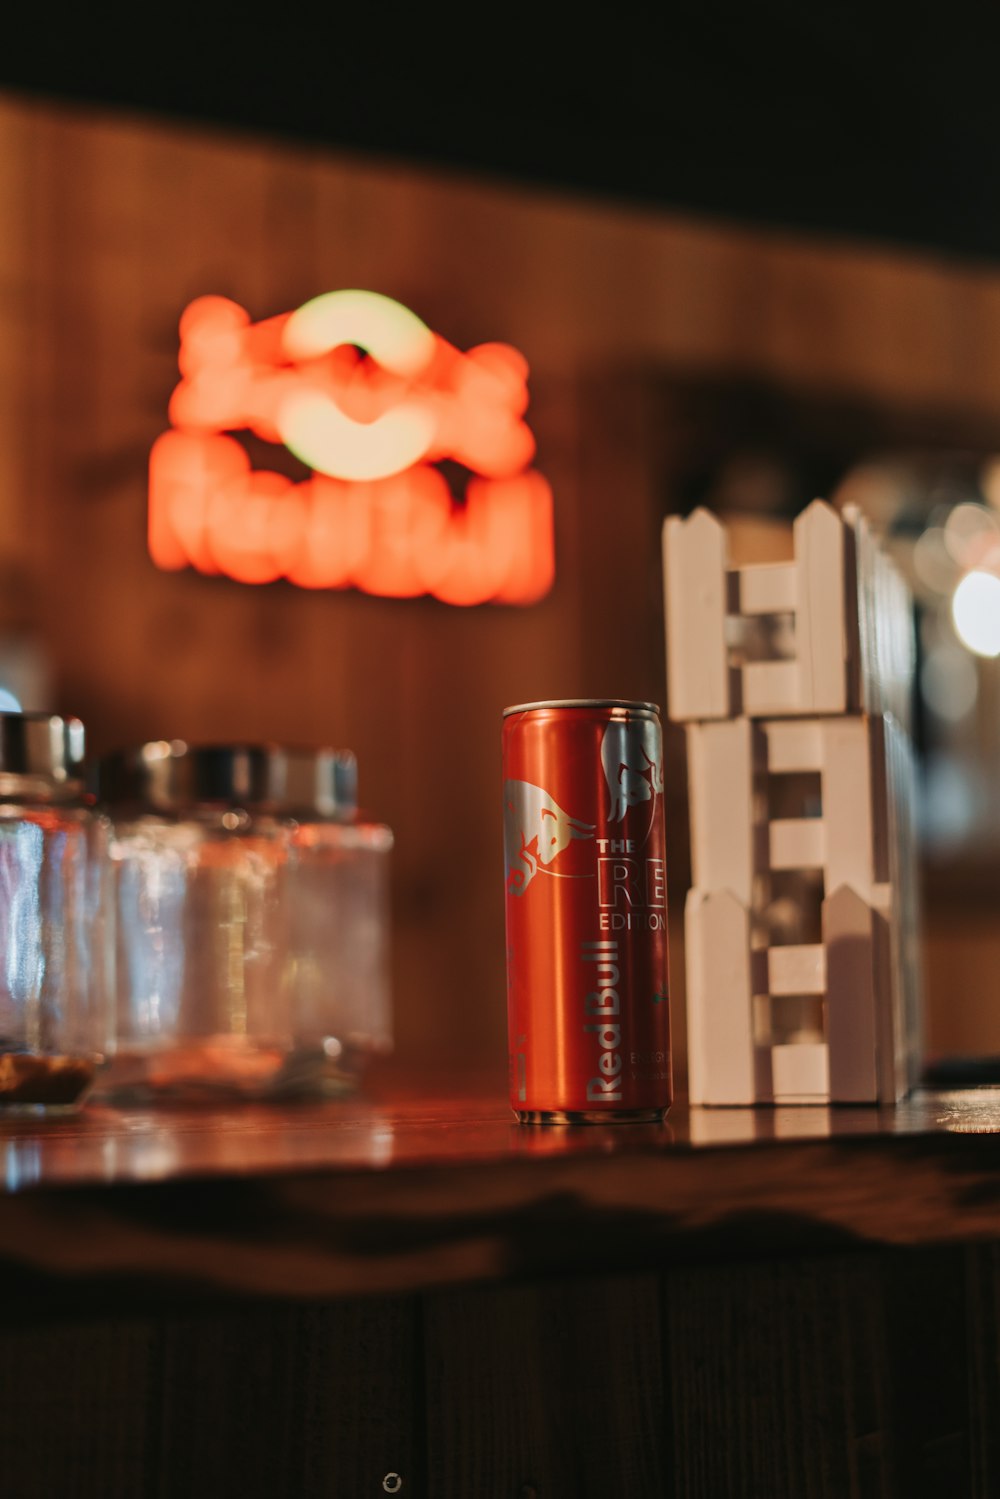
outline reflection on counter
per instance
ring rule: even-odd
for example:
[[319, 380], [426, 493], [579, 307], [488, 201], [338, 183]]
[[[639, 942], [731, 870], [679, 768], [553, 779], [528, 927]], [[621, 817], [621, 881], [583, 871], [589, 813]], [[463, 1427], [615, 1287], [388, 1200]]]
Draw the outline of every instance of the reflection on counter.
[[990, 1134], [1000, 1134], [1000, 1087], [976, 1087], [936, 1093], [934, 1097], [937, 1108], [934, 1121], [941, 1127], [953, 1133]]
[[89, 1105], [79, 1115], [46, 1122], [12, 1121], [0, 1139], [0, 1179], [13, 1194], [36, 1185], [122, 1183], [205, 1177], [279, 1176], [320, 1171], [378, 1173], [393, 1168], [467, 1166], [537, 1161], [669, 1158], [762, 1147], [774, 1150], [820, 1142], [863, 1144], [864, 1140], [941, 1136], [942, 1131], [989, 1132], [1000, 1129], [1000, 1088], [957, 1093], [921, 1091], [896, 1107], [690, 1108], [679, 1102], [662, 1124], [529, 1126], [515, 1124], [506, 1101], [495, 1095], [450, 1096], [374, 1104], [359, 1098], [282, 1105], [249, 1102], [191, 1107], [162, 1103], [151, 1109]]

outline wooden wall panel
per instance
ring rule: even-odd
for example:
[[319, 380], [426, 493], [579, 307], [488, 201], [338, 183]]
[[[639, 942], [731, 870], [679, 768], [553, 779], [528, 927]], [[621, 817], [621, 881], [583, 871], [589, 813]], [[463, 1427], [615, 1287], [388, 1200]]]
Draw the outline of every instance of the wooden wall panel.
[[24, 361], [31, 334], [30, 312], [23, 295], [25, 268], [29, 252], [29, 237], [23, 208], [28, 188], [30, 122], [19, 115], [4, 119], [0, 132], [0, 255], [0, 373], [0, 593], [0, 618], [6, 626], [18, 623], [9, 593], [17, 586], [16, 576], [27, 564], [20, 492], [28, 465], [24, 445], [29, 383], [25, 378]]
[[[665, 1380], [672, 1406], [675, 1495], [695, 1499], [719, 1495], [777, 1499], [887, 1499], [895, 1494], [990, 1493], [994, 1444], [989, 1436], [996, 1323], [972, 1323], [965, 1250], [873, 1254], [866, 1252], [779, 1262], [671, 1269], [664, 1278]], [[979, 1275], [978, 1294], [988, 1295], [989, 1271]]]
[[448, 1292], [424, 1297], [428, 1492], [443, 1499], [602, 1499], [609, 1494], [656, 1496], [666, 1493], [671, 1456], [665, 1431], [658, 1285], [654, 1276], [614, 1277], [570, 1278], [544, 1285]]
[[159, 1337], [151, 1319], [88, 1321], [29, 1325], [6, 1318], [0, 1334], [0, 1484], [12, 1499], [49, 1499], [56, 1494], [72, 1494], [82, 1499], [132, 1499], [152, 1493], [150, 1458], [155, 1451], [157, 1419], [153, 1403]]
[[154, 1414], [158, 1426], [151, 1447], [153, 1482], [143, 1493], [158, 1499], [212, 1499], [216, 1496], [359, 1496], [398, 1492], [411, 1499], [427, 1499], [423, 1479], [423, 1432], [422, 1374], [416, 1342], [417, 1308], [412, 1298], [374, 1298], [290, 1308], [271, 1304], [222, 1312], [201, 1311], [164, 1318]]
[[90, 1499], [318, 1499], [400, 1493], [407, 1499], [425, 1499], [423, 1374], [418, 1339], [419, 1309], [413, 1297], [373, 1298], [318, 1304], [244, 1303], [224, 1308], [180, 1305], [146, 1315], [82, 1320], [44, 1308], [38, 1320], [0, 1328], [0, 1487], [12, 1499], [49, 1499], [58, 1494]]
[[[651, 559], [629, 566], [625, 537], [654, 537], [662, 501], [643, 451], [642, 413], [628, 404], [647, 374], [673, 368], [744, 369], [802, 385], [1000, 413], [1000, 277], [958, 266], [709, 225], [241, 137], [0, 99], [0, 567], [9, 555], [30, 584], [30, 616], [55, 661], [58, 707], [83, 715], [97, 751], [151, 736], [348, 743], [359, 755], [364, 799], [397, 832], [395, 962], [399, 1066], [424, 1076], [459, 1062], [500, 1082], [504, 1073], [504, 1004], [498, 743], [500, 711], [508, 701], [624, 691], [663, 701], [661, 630]], [[430, 601], [398, 602], [155, 572], [145, 553], [145, 464], [176, 378], [177, 317], [191, 297], [214, 290], [237, 298], [256, 318], [286, 309], [323, 290], [366, 285], [401, 298], [457, 344], [504, 338], [524, 350], [532, 367], [533, 423], [557, 505], [558, 577], [551, 596], [535, 608], [454, 610]], [[610, 526], [621, 562], [596, 605], [594, 587]], [[648, 631], [649, 648], [629, 657], [615, 620], [626, 619], [629, 643]]]
[[148, 1307], [94, 1308], [93, 1290], [80, 1280], [20, 1301], [0, 1331], [0, 1437], [3, 1493], [19, 1499], [65, 1494], [88, 1499], [315, 1499], [360, 1499], [394, 1491], [409, 1499], [632, 1499], [873, 1499], [946, 1494], [991, 1499], [1000, 1489], [999, 1247], [983, 1243], [901, 1251], [847, 1246], [838, 1253], [664, 1265], [661, 1273], [570, 1275], [349, 1301], [261, 1300], [214, 1305], [176, 1292]]

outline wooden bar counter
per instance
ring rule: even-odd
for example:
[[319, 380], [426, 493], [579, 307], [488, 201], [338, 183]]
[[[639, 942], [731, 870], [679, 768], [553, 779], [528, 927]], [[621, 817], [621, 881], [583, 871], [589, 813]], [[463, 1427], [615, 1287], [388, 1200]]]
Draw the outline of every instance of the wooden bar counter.
[[114, 1109], [94, 1103], [67, 1121], [7, 1122], [0, 1132], [0, 1242], [5, 1312], [0, 1340], [0, 1488], [6, 1499], [46, 1496], [401, 1495], [554, 1499], [559, 1496], [998, 1494], [1000, 1481], [1000, 1088], [921, 1092], [896, 1109], [673, 1110], [662, 1127], [520, 1128], [500, 1096], [386, 1097], [286, 1106]]

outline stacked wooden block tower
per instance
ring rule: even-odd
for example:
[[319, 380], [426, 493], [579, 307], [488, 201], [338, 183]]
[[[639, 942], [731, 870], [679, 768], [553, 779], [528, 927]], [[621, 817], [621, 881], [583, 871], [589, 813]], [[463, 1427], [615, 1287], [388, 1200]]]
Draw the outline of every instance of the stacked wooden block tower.
[[691, 1102], [722, 1105], [769, 1103], [892, 1103], [906, 1094], [917, 1078], [919, 997], [910, 700], [914, 663], [912, 609], [908, 589], [857, 511], [814, 502], [794, 522], [794, 561], [731, 568], [723, 524], [706, 510], [665, 521], [664, 544], [669, 717], [687, 725], [693, 887], [684, 910]]

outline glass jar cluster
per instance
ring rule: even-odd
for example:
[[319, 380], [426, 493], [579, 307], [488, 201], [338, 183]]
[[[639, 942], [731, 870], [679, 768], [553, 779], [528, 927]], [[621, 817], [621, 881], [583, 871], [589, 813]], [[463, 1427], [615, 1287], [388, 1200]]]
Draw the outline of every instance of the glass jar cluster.
[[388, 961], [390, 829], [358, 812], [355, 758], [349, 752], [247, 745], [191, 746], [179, 741], [148, 743], [85, 767], [83, 728], [78, 721], [33, 715], [0, 715], [0, 1109], [40, 1112], [77, 1108], [89, 1091], [112, 1102], [241, 1097], [325, 1096], [354, 1090], [367, 1057], [392, 1043]]

